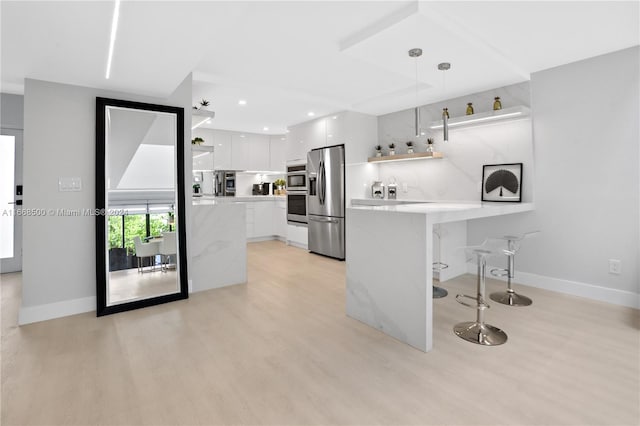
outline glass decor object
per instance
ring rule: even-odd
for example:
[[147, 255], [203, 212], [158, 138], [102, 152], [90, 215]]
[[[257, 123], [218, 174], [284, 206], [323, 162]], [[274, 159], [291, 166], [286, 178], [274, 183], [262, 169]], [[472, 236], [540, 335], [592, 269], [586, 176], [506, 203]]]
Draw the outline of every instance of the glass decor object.
[[432, 155], [433, 155], [434, 149], [434, 141], [432, 138], [428, 138], [427, 141], [427, 148], [426, 152]]
[[493, 109], [495, 111], [500, 110], [502, 109], [502, 105], [501, 102], [500, 97], [496, 97], [494, 98]]
[[407, 149], [407, 153], [409, 154], [413, 154], [414, 152], [413, 143], [412, 141], [408, 141], [407, 143], [406, 141]]
[[467, 115], [473, 115], [474, 113], [474, 109], [472, 103], [467, 103], [466, 114]]

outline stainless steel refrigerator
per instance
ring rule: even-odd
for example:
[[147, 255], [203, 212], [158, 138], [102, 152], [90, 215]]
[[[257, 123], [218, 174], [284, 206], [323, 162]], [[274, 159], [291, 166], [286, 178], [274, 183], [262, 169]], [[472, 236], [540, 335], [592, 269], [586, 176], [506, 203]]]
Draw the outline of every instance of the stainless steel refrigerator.
[[345, 177], [345, 167], [344, 144], [330, 147], [314, 149], [307, 154], [308, 192], [307, 203], [308, 225], [308, 248], [312, 252], [339, 259], [345, 259]]

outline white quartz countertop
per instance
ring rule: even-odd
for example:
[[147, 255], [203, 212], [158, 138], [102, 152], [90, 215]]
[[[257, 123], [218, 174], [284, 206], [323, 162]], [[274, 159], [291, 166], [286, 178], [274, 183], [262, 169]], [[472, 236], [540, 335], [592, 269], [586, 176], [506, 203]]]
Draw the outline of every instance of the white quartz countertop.
[[192, 197], [194, 205], [203, 205], [201, 204], [210, 205], [227, 203], [248, 202], [275, 201], [286, 201], [286, 196], [278, 196], [270, 195], [266, 196], [247, 196], [225, 197], [210, 196]]
[[510, 203], [488, 202], [450, 201], [399, 200], [359, 200], [353, 199], [352, 206], [346, 210], [352, 210], [376, 212], [390, 212], [416, 214], [422, 214], [427, 215], [436, 222], [446, 222], [480, 218], [530, 211], [535, 210], [534, 203]]

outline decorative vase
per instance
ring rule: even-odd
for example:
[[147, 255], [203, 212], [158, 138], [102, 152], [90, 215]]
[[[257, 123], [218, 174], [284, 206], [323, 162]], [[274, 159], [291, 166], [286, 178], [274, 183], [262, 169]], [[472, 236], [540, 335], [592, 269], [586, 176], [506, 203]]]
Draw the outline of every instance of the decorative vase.
[[472, 103], [467, 103], [466, 114], [467, 115], [473, 115], [474, 113], [474, 111]]
[[408, 155], [409, 154], [413, 154], [414, 153], [414, 149], [411, 147], [410, 146], [407, 150]]
[[500, 99], [500, 97], [495, 97], [494, 100], [493, 106], [493, 110], [500, 110], [502, 109], [502, 105]]
[[434, 149], [433, 144], [429, 144], [428, 143], [426, 152], [431, 155], [433, 155]]
[[382, 155], [382, 152], [380, 151], [376, 151], [376, 155], [374, 156], [379, 157], [383, 156]]
[[395, 150], [391, 149], [389, 152], [389, 156], [391, 156], [395, 155]]

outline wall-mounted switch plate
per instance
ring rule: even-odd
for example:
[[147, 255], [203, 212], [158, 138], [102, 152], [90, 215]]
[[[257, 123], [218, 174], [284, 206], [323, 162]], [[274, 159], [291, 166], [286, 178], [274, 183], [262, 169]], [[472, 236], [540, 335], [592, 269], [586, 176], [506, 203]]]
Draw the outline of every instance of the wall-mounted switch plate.
[[618, 275], [621, 274], [621, 260], [615, 259], [609, 259], [609, 273]]
[[80, 191], [82, 190], [82, 182], [80, 177], [59, 177], [58, 186], [59, 192]]

